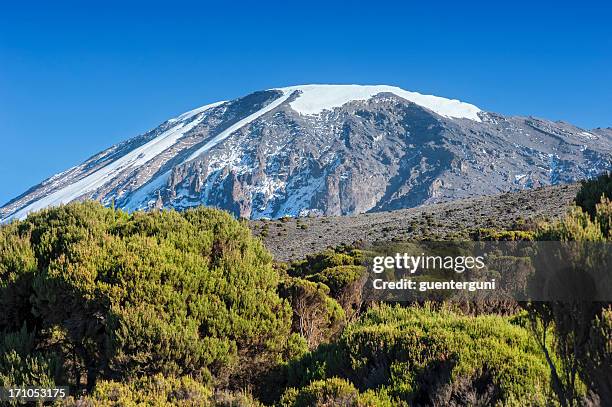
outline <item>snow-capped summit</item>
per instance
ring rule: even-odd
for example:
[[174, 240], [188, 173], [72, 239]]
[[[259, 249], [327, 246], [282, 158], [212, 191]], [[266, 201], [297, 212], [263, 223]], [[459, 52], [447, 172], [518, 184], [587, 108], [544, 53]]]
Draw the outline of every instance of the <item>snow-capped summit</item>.
[[312, 214], [341, 215], [414, 206], [472, 196], [573, 181], [595, 175], [611, 168], [612, 131], [604, 129], [584, 130], [568, 124], [525, 117], [508, 117], [482, 111], [474, 105], [454, 100], [407, 91], [392, 86], [328, 85], [302, 85], [259, 91], [234, 100], [214, 103], [195, 109], [168, 120], [149, 132], [111, 147], [80, 164], [39, 184], [0, 208], [0, 221], [23, 218], [30, 212], [76, 200], [92, 199], [130, 211], [158, 207], [181, 209], [198, 205], [216, 206], [245, 217], [254, 218]]
[[351, 101], [360, 101], [367, 100], [378, 94], [385, 93], [391, 93], [430, 110], [442, 116], [454, 118], [465, 118], [481, 122], [478, 113], [482, 111], [476, 106], [463, 102], [430, 95], [423, 95], [419, 93], [407, 91], [395, 86], [381, 85], [319, 85], [313, 84], [278, 88], [286, 94], [299, 91], [300, 95], [290, 103], [292, 109], [302, 114], [309, 115], [318, 114], [325, 110], [331, 110], [336, 107], [340, 107]]

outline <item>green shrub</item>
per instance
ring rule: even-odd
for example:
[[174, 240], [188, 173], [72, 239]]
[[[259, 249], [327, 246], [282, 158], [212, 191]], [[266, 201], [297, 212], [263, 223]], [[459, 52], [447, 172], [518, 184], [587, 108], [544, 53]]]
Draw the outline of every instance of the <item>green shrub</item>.
[[339, 303], [329, 296], [329, 288], [325, 285], [298, 278], [288, 277], [279, 287], [280, 295], [288, 300], [293, 310], [293, 317], [292, 330], [306, 338], [309, 348], [313, 348], [319, 344], [330, 340], [342, 328], [345, 318], [345, 314]]
[[[363, 265], [365, 256], [363, 251], [348, 247], [342, 247], [307, 256], [305, 260], [292, 262], [287, 267], [286, 271], [289, 276], [318, 284], [324, 287], [325, 295], [331, 296], [335, 300], [334, 303], [339, 303], [344, 312], [343, 319], [351, 320], [360, 311], [362, 304], [362, 290], [366, 275], [366, 270]], [[308, 342], [312, 346], [322, 341]], [[293, 307], [295, 316], [295, 301], [292, 301]]]
[[549, 374], [546, 363], [536, 343], [527, 330], [510, 322], [507, 318], [496, 316], [469, 317], [445, 310], [435, 311], [429, 308], [381, 306], [370, 310], [357, 322], [348, 326], [335, 344], [323, 346], [288, 366], [288, 386], [300, 388], [316, 380], [323, 380], [337, 376], [347, 379], [359, 390], [385, 391], [394, 401], [420, 405], [446, 405], [465, 396], [488, 405], [545, 405], [549, 387]]
[[366, 278], [366, 268], [363, 266], [349, 265], [331, 267], [324, 269], [318, 273], [307, 276], [308, 280], [326, 285], [330, 290], [330, 295], [339, 302], [348, 318], [350, 318], [358, 313], [362, 305], [363, 286]]
[[486, 228], [488, 229], [478, 229], [476, 232], [472, 233], [472, 239], [479, 241], [530, 241], [534, 240], [535, 233], [533, 231], [513, 230], [502, 230], [492, 229]]
[[597, 220], [593, 221], [590, 215], [578, 207], [573, 207], [564, 219], [556, 222], [542, 225], [536, 234], [535, 239], [549, 241], [591, 241], [602, 242], [606, 240], [606, 233], [601, 229], [600, 224]]
[[580, 360], [580, 365], [583, 379], [593, 391], [599, 397], [601, 401], [612, 400], [612, 381], [610, 377], [610, 371], [612, 364], [612, 306], [608, 305], [593, 321], [585, 346], [585, 354], [588, 355]]
[[200, 208], [183, 212], [159, 212], [126, 214], [88, 202], [68, 205], [32, 214], [26, 220], [0, 227], [0, 303], [4, 307], [0, 321], [0, 332], [15, 332], [25, 325], [35, 338], [37, 352], [50, 347], [69, 368], [69, 382], [78, 388], [82, 377], [86, 376], [87, 388], [93, 389], [97, 378], [127, 379], [160, 373], [179, 376], [192, 375], [205, 383], [212, 375], [221, 382], [245, 369], [253, 375], [273, 363], [284, 350], [290, 333], [291, 309], [278, 295], [279, 274], [272, 268], [271, 256], [259, 240], [252, 238], [249, 229], [226, 213], [217, 210]]
[[[525, 304], [530, 316], [530, 327], [550, 366], [552, 386], [561, 404], [566, 407], [584, 402], [585, 384], [591, 394], [599, 397], [602, 402], [612, 399], [611, 366], [612, 359], [609, 303], [590, 301], [535, 301]], [[564, 219], [551, 224], [543, 225], [536, 235], [536, 239], [569, 242], [599, 242], [597, 246], [604, 249], [603, 257], [597, 250], [590, 250], [594, 246], [568, 245], [572, 249], [563, 251], [563, 260], [567, 267], [556, 269], [556, 274], [551, 276], [548, 272], [539, 274], [537, 268], [532, 280], [540, 282], [540, 286], [545, 287], [548, 281], [556, 279], [567, 283], [563, 286], [568, 294], [592, 289], [589, 285], [594, 278], [596, 284], [605, 284], [609, 279], [610, 271], [605, 262], [606, 244], [612, 236], [612, 203], [606, 195], [609, 191], [610, 176], [606, 175], [596, 180], [584, 183], [577, 200], [587, 208], [574, 207]], [[591, 207], [591, 200], [601, 196], [601, 202]], [[588, 274], [591, 278], [586, 278], [580, 273]], [[549, 339], [554, 334], [554, 341]]]
[[62, 382], [63, 376], [62, 361], [58, 356], [46, 351], [37, 351], [35, 348], [37, 344], [35, 336], [33, 332], [28, 332], [25, 322], [21, 329], [15, 332], [4, 332], [0, 337], [0, 387], [7, 387], [16, 386], [24, 384], [40, 386], [52, 386], [57, 382]]
[[148, 377], [144, 377], [125, 382], [120, 382], [103, 380], [97, 383], [91, 395], [79, 399], [71, 398], [60, 404], [65, 407], [90, 406], [119, 406], [126, 407], [149, 406], [178, 406], [182, 407], [193, 406], [213, 406], [212, 398], [213, 394], [211, 389], [188, 377], [164, 377], [161, 373]]
[[264, 407], [249, 394], [244, 392], [214, 391], [209, 387], [188, 376], [176, 377], [157, 374], [149, 377], [143, 377], [125, 382], [110, 381], [104, 380], [98, 383], [91, 395], [75, 399], [71, 398], [60, 404], [64, 407], [92, 406], [101, 407], [111, 406], [132, 407], [145, 406], [170, 407]]
[[347, 265], [345, 266], [335, 266], [324, 269], [318, 273], [310, 275], [307, 278], [311, 281], [322, 283], [329, 287], [331, 295], [335, 298], [338, 298], [344, 289], [351, 284], [356, 282], [362, 278], [366, 271], [364, 266]]
[[307, 256], [305, 260], [293, 262], [289, 270], [290, 275], [303, 277], [321, 272], [324, 269], [338, 266], [353, 265], [363, 265], [364, 259], [363, 253], [360, 250], [349, 248], [340, 247], [333, 250], [327, 250], [321, 253], [312, 254]]
[[596, 211], [596, 205], [600, 203], [602, 196], [612, 200], [612, 174], [610, 172], [590, 180], [582, 181], [580, 190], [577, 194], [575, 201], [577, 205], [583, 209], [592, 216], [594, 216]]
[[304, 407], [331, 406], [362, 407], [393, 406], [390, 400], [383, 395], [377, 395], [373, 392], [369, 391], [362, 394], [349, 382], [343, 379], [337, 378], [331, 378], [325, 380], [315, 381], [304, 387], [299, 389], [291, 388], [284, 393], [279, 404], [283, 407]]

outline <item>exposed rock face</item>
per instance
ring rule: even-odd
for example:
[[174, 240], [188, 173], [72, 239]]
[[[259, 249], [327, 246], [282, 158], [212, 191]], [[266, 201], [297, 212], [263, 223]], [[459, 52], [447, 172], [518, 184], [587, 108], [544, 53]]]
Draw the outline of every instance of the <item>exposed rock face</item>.
[[596, 175], [612, 168], [612, 129], [584, 130], [569, 124], [526, 117], [508, 117], [483, 111], [466, 103], [408, 92], [397, 88], [326, 85], [312, 85], [257, 92], [236, 100], [209, 105], [169, 120], [150, 132], [115, 146], [94, 156], [85, 162], [32, 188], [0, 209], [2, 220], [24, 217], [30, 211], [75, 200], [94, 199], [129, 210], [159, 207], [182, 209], [201, 204], [219, 207], [252, 219], [290, 215], [344, 215], [412, 207], [457, 199], [573, 182]]

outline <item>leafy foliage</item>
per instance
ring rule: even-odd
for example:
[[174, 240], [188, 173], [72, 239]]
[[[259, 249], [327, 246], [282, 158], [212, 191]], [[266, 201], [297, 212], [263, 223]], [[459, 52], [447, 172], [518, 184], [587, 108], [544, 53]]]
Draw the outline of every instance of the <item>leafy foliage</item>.
[[62, 403], [63, 407], [90, 406], [118, 406], [133, 407], [146, 405], [153, 406], [179, 406], [183, 407], [208, 406], [212, 405], [212, 389], [188, 377], [166, 377], [160, 374], [151, 376], [147, 376], [125, 382], [119, 382], [103, 380], [98, 382], [91, 395], [78, 399], [71, 398]]
[[586, 180], [582, 182], [581, 188], [578, 193], [575, 200], [576, 204], [584, 210], [591, 216], [595, 216], [596, 210], [596, 205], [600, 203], [603, 196], [608, 199], [612, 199], [612, 173], [607, 173], [590, 180]]
[[[224, 212], [201, 208], [180, 213], [164, 212], [125, 214], [94, 203], [74, 204], [40, 212], [0, 229], [0, 300], [5, 311], [0, 320], [0, 330], [13, 333], [23, 326], [35, 339], [37, 350], [49, 347], [65, 361], [64, 369], [77, 389], [84, 375], [88, 389], [92, 390], [98, 377], [125, 379], [161, 373], [167, 375], [191, 375], [205, 382], [213, 377], [218, 381], [227, 380], [241, 363], [257, 355], [260, 367], [272, 363], [285, 346], [290, 328], [290, 307], [276, 294], [280, 276], [271, 267], [271, 257], [258, 239], [252, 238], [249, 230]], [[50, 332], [60, 332], [53, 339]]]
[[[366, 272], [364, 267], [365, 251], [341, 246], [291, 263], [273, 265], [270, 254], [242, 223], [222, 211], [200, 208], [183, 212], [124, 213], [89, 202], [46, 210], [0, 228], [0, 384], [67, 384], [86, 395], [66, 401], [65, 406], [103, 405], [260, 406], [259, 400], [287, 406], [496, 405], [546, 405], [578, 401], [585, 384], [594, 400], [602, 403], [612, 398], [610, 377], [612, 317], [609, 304], [565, 305], [541, 303], [520, 314], [505, 316], [451, 310], [447, 304], [394, 306], [365, 304], [362, 295]], [[600, 196], [609, 179], [586, 184], [577, 201], [587, 209], [575, 208], [562, 222], [540, 225], [511, 225], [511, 231], [481, 230], [474, 237], [480, 240], [582, 240], [606, 242], [611, 238], [612, 205], [606, 196], [590, 211], [589, 197]], [[552, 398], [551, 384], [558, 398]]]
[[299, 389], [292, 388], [287, 390], [280, 401], [280, 406], [285, 407], [331, 406], [362, 407], [392, 406], [391, 401], [383, 395], [378, 395], [373, 392], [360, 393], [351, 383], [343, 379], [337, 378], [332, 378], [328, 379], [315, 381], [304, 387]]
[[612, 307], [610, 305], [597, 315], [591, 326], [589, 334], [589, 339], [585, 346], [585, 357], [580, 359], [580, 366], [583, 373], [583, 379], [593, 391], [601, 401], [612, 400], [612, 380], [610, 377], [610, 368], [612, 365]]
[[[580, 377], [590, 390], [590, 397], [596, 397], [602, 402], [612, 401], [612, 380], [610, 375], [612, 339], [612, 333], [609, 328], [610, 322], [609, 304], [599, 302], [569, 301], [532, 302], [526, 305], [531, 321], [530, 325], [545, 356], [551, 372], [551, 384], [562, 406], [578, 405], [585, 399]], [[609, 199], [611, 182], [610, 174], [606, 174], [596, 179], [584, 183], [575, 201], [584, 208], [576, 207], [561, 221], [543, 226], [536, 234], [536, 240], [609, 242], [612, 235], [612, 203]], [[572, 251], [567, 256], [566, 263], [578, 265], [576, 271], [600, 262], [592, 262], [593, 251]], [[578, 275], [569, 290], [575, 290], [588, 281]], [[577, 274], [572, 270], [565, 273], [571, 278], [570, 272]], [[609, 269], [597, 272], [610, 273]], [[550, 333], [554, 333], [554, 337], [550, 339]], [[569, 278], [563, 280], [569, 282]]]
[[280, 295], [284, 298], [288, 299], [292, 307], [294, 316], [292, 326], [294, 331], [306, 338], [309, 347], [313, 348], [322, 342], [330, 340], [342, 327], [345, 319], [345, 314], [343, 310], [340, 306], [333, 298], [329, 297], [329, 288], [323, 284], [313, 282], [298, 278], [289, 278], [280, 285]]
[[289, 271], [290, 275], [299, 276], [305, 276], [319, 273], [325, 269], [340, 266], [359, 266], [363, 264], [364, 257], [362, 251], [349, 247], [338, 247], [338, 248], [307, 256], [305, 260], [293, 262]]
[[523, 405], [546, 405], [549, 375], [545, 361], [536, 343], [525, 329], [500, 316], [464, 316], [448, 310], [436, 311], [429, 308], [381, 306], [370, 310], [357, 322], [348, 326], [336, 343], [322, 346], [288, 366], [288, 387], [301, 388], [317, 381], [340, 377], [348, 380], [360, 391], [371, 390], [388, 394], [396, 404], [402, 402], [420, 405], [444, 405], [468, 395], [486, 400], [486, 404]]
[[534, 240], [535, 233], [531, 231], [515, 230], [508, 230], [486, 229], [480, 229], [475, 232], [471, 236], [474, 240], [481, 241], [529, 241]]
[[322, 253], [311, 255], [304, 260], [291, 263], [287, 271], [290, 276], [303, 279], [324, 285], [329, 291], [329, 295], [341, 305], [348, 321], [353, 320], [361, 311], [363, 304], [363, 288], [366, 278], [366, 270], [364, 266], [365, 252], [357, 249], [341, 246], [333, 250], [327, 250]]

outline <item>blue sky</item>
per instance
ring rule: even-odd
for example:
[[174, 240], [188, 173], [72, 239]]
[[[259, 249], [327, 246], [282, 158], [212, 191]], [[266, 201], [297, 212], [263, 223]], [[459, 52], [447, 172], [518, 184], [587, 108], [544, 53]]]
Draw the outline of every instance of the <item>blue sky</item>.
[[586, 128], [612, 126], [612, 6], [601, 3], [580, 2], [579, 8], [547, 2], [436, 2], [431, 7], [424, 2], [356, 2], [310, 1], [296, 2], [126, 2], [102, 1], [0, 2], [0, 205], [48, 176], [66, 169], [117, 142], [144, 132], [170, 117], [210, 102], [237, 97], [255, 90], [305, 83], [348, 83], [396, 85], [408, 90], [465, 100], [485, 110], [568, 121]]

